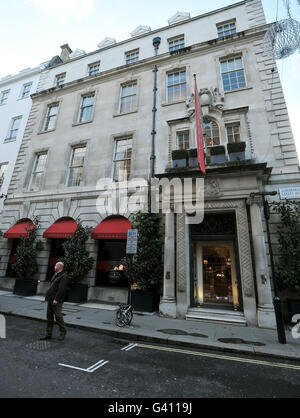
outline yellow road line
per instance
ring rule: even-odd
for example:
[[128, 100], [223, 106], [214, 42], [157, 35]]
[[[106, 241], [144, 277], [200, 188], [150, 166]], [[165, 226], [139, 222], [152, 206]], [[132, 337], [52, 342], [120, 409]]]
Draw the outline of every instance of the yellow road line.
[[151, 345], [143, 344], [138, 343], [137, 346], [142, 348], [146, 348], [156, 350], [192, 355], [203, 357], [214, 358], [218, 359], [234, 361], [238, 362], [247, 363], [272, 367], [284, 368], [288, 369], [299, 370], [300, 372], [300, 366], [288, 364], [278, 363], [273, 363], [266, 361], [236, 357], [228, 356], [224, 355], [212, 354], [187, 350], [173, 348], [165, 347], [160, 347]]

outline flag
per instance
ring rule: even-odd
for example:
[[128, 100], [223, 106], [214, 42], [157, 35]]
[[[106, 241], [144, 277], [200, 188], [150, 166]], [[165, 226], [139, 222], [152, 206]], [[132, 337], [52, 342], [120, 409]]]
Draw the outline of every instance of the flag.
[[205, 167], [204, 148], [204, 142], [203, 137], [202, 126], [200, 116], [199, 103], [198, 96], [198, 92], [196, 79], [196, 75], [194, 75], [195, 83], [195, 113], [196, 127], [197, 149], [197, 158], [199, 167], [202, 173], [205, 175]]

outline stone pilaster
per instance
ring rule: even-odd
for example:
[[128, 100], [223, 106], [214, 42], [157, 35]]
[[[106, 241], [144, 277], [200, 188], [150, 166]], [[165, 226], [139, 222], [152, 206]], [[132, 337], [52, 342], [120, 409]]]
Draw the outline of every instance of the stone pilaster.
[[160, 313], [165, 316], [169, 317], [176, 318], [176, 309], [175, 286], [175, 232], [174, 217], [174, 213], [167, 213], [165, 216], [165, 236], [164, 259], [164, 275], [163, 292], [163, 296], [160, 303]]
[[250, 206], [250, 213], [252, 232], [252, 236], [254, 255], [254, 260], [256, 277], [258, 300], [258, 307], [257, 311], [258, 327], [276, 329], [276, 324], [272, 296], [266, 249], [265, 239], [262, 222], [260, 207], [260, 198], [251, 198], [247, 202]]

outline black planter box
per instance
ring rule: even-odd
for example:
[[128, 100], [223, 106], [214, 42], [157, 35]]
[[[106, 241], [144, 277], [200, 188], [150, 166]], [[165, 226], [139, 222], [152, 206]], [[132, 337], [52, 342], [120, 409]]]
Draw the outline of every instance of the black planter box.
[[155, 292], [138, 290], [135, 290], [131, 292], [131, 303], [135, 310], [137, 311], [152, 312], [156, 311], [158, 307], [158, 298]]
[[29, 279], [16, 279], [14, 287], [13, 294], [19, 295], [22, 296], [31, 296], [36, 295], [38, 281]]
[[79, 303], [83, 303], [87, 302], [88, 290], [88, 285], [84, 284], [70, 284], [68, 292], [66, 302]]

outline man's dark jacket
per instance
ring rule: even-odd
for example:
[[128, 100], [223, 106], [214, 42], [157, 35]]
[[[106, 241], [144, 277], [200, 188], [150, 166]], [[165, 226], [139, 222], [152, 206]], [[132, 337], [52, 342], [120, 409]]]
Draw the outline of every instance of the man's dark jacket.
[[46, 295], [45, 300], [47, 301], [51, 301], [55, 300], [59, 303], [63, 303], [64, 302], [67, 295], [68, 287], [68, 279], [67, 275], [63, 270], [62, 272], [56, 273], [52, 278], [50, 283], [50, 287], [47, 292]]

